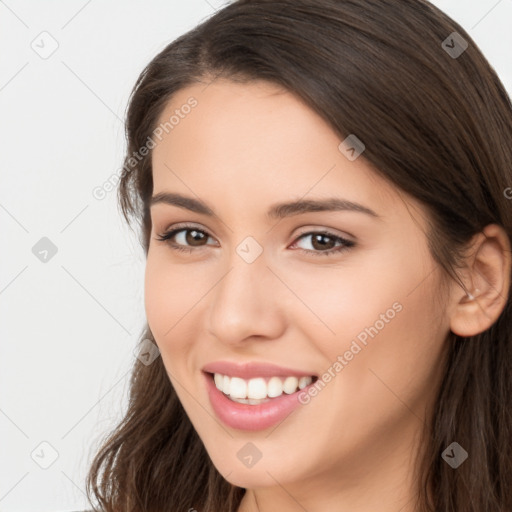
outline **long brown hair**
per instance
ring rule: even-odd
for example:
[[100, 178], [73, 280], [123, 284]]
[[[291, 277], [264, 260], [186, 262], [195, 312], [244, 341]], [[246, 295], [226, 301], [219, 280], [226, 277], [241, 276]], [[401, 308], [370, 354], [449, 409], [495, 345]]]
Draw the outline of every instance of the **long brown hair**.
[[[141, 244], [147, 256], [151, 226], [148, 202], [153, 190], [151, 152], [141, 158], [141, 148], [147, 145], [162, 111], [175, 92], [191, 84], [221, 77], [242, 82], [264, 79], [281, 86], [299, 96], [330, 125], [342, 140], [353, 133], [367, 145], [363, 156], [386, 179], [421, 202], [429, 211], [430, 229], [427, 238], [433, 258], [450, 277], [460, 282], [457, 271], [469, 239], [490, 223], [500, 224], [511, 239], [512, 216], [505, 190], [512, 185], [512, 103], [496, 73], [463, 28], [426, 0], [237, 0], [164, 48], [144, 69], [132, 90], [126, 119], [127, 152], [119, 184], [119, 205], [127, 223], [138, 222]], [[484, 333], [463, 339], [450, 332], [447, 341], [447, 356], [433, 414], [426, 424], [424, 435], [425, 454], [418, 461], [418, 510], [441, 512], [512, 511], [512, 352], [510, 296], [498, 320]], [[87, 475], [87, 494], [94, 509], [109, 512], [159, 512], [165, 511], [235, 512], [246, 490], [229, 484], [216, 470], [180, 402], [159, 357], [149, 366], [136, 359], [131, 376], [129, 406], [123, 421], [104, 439]], [[470, 454], [467, 460], [454, 471], [440, 455], [455, 440]], [[146, 323], [139, 339], [154, 339]]]

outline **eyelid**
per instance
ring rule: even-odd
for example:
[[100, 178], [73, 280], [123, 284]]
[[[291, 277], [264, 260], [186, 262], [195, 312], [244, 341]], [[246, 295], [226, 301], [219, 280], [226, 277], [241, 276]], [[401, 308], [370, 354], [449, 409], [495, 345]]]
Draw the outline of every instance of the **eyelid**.
[[347, 232], [342, 232], [334, 228], [318, 225], [314, 226], [310, 225], [308, 226], [299, 228], [299, 232], [293, 236], [295, 239], [305, 234], [311, 234], [311, 232], [320, 233], [326, 232], [327, 234], [336, 236], [351, 242], [355, 242], [357, 238]]

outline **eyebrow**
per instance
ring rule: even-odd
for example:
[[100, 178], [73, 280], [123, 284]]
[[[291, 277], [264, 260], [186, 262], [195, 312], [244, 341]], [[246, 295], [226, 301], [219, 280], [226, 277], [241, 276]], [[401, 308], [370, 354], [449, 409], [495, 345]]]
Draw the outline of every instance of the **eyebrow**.
[[[340, 198], [332, 197], [332, 198], [312, 200], [300, 200], [274, 204], [268, 209], [267, 216], [270, 219], [278, 219], [311, 212], [332, 211], [353, 211], [363, 213], [379, 219], [381, 216], [369, 208], [360, 204]], [[215, 214], [213, 210], [200, 200], [182, 195], [177, 193], [161, 192], [151, 197], [150, 206], [162, 203], [175, 206], [208, 216], [214, 216]]]

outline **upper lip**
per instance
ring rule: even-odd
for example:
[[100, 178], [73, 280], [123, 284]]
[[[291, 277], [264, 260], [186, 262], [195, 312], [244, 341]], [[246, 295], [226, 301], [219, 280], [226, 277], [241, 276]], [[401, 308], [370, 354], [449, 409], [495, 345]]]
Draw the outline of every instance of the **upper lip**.
[[224, 375], [246, 379], [261, 377], [284, 376], [293, 376], [300, 377], [317, 376], [314, 373], [275, 365], [271, 363], [257, 362], [236, 363], [227, 361], [217, 361], [206, 364], [203, 368], [203, 371], [209, 373], [218, 373]]

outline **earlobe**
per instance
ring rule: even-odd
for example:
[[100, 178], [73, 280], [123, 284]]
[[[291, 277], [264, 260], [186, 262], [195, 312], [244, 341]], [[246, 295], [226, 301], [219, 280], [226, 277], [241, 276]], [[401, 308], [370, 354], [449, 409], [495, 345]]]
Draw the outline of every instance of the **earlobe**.
[[496, 322], [506, 305], [508, 299], [510, 284], [511, 260], [511, 251], [510, 242], [506, 232], [502, 227], [496, 224], [490, 224], [480, 233], [475, 236], [466, 264], [468, 291], [461, 290], [459, 286], [454, 288], [453, 299], [455, 303], [450, 322], [451, 331], [459, 336], [466, 337], [474, 336], [488, 329]]

